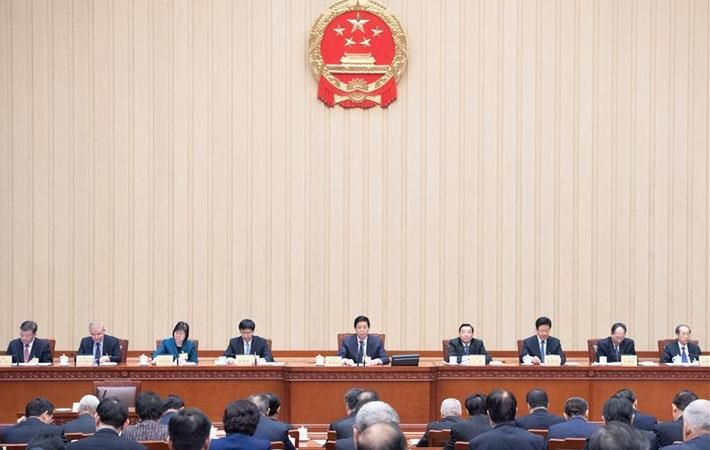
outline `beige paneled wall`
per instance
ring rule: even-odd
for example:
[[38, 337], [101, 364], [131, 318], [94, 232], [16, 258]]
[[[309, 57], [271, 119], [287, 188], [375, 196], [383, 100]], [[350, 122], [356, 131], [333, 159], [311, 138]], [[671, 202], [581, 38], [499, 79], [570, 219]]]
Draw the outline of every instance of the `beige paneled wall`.
[[566, 348], [583, 349], [588, 337], [604, 335], [613, 321], [625, 321], [640, 349], [650, 349], [679, 322], [688, 321], [705, 347], [710, 346], [708, 276], [710, 6], [706, 0], [386, 0], [409, 34], [409, 66], [398, 87], [399, 99], [386, 110], [327, 109], [316, 98], [316, 84], [307, 65], [305, 48], [309, 28], [328, 3], [323, 0], [0, 0], [0, 310], [0, 342], [12, 338], [21, 319], [36, 318], [42, 335], [56, 337], [60, 348], [74, 348], [91, 318], [105, 319], [111, 332], [131, 339], [131, 347], [148, 348], [178, 320], [187, 320], [204, 348], [222, 348], [242, 317], [255, 318], [258, 333], [272, 337], [278, 349], [334, 348], [336, 332], [351, 329], [354, 314], [368, 313], [376, 331], [386, 332], [389, 348], [437, 349], [441, 338], [453, 336], [460, 321], [471, 321], [491, 349], [513, 349], [515, 339], [531, 334], [535, 317], [550, 314]]

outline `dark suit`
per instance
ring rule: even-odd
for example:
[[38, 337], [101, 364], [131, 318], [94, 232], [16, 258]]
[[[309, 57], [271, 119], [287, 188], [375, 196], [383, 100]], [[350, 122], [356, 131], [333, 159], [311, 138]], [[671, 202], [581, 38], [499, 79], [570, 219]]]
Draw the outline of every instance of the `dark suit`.
[[710, 434], [704, 434], [681, 444], [669, 446], [664, 448], [663, 450], [707, 450], [710, 446]]
[[543, 408], [539, 408], [534, 410], [531, 414], [524, 416], [518, 417], [515, 421], [516, 426], [525, 430], [536, 429], [549, 429], [550, 426], [561, 423], [565, 421], [564, 417], [551, 414], [549, 411]]
[[[52, 362], [52, 353], [50, 349], [48, 341], [44, 339], [35, 338], [30, 351], [30, 359], [37, 357], [40, 363], [48, 362]], [[24, 362], [24, 345], [18, 337], [10, 342], [7, 349], [6, 354], [13, 356], [13, 363]]]
[[516, 427], [513, 421], [498, 424], [491, 430], [480, 435], [470, 441], [469, 446], [470, 450], [543, 450], [545, 446], [544, 440], [541, 436], [537, 436], [525, 430]]
[[256, 437], [237, 433], [233, 433], [222, 439], [213, 439], [210, 444], [209, 450], [270, 450], [271, 444], [268, 440], [256, 438]]
[[350, 438], [337, 439], [336, 441], [336, 450], [356, 450], [354, 444], [353, 438], [352, 437]]
[[[460, 338], [457, 337], [449, 340], [447, 352], [449, 357], [456, 356], [458, 364], [462, 362], [462, 357], [466, 355], [464, 345]], [[486, 350], [483, 341], [475, 338], [470, 342], [468, 355], [485, 355], [486, 363], [487, 365], [492, 359]]]
[[144, 450], [147, 448], [135, 441], [129, 440], [120, 436], [112, 429], [104, 428], [99, 430], [93, 435], [80, 440], [74, 441], [66, 446], [66, 450]]
[[[523, 363], [523, 356], [526, 355], [541, 357], [540, 348], [537, 335], [534, 335], [524, 340], [522, 350], [519, 356], [519, 361]], [[560, 340], [551, 336], [547, 338], [545, 348], [545, 354], [551, 354], [560, 355], [561, 360], [561, 364], [565, 364], [566, 358], [561, 346]]]
[[417, 447], [429, 447], [430, 445], [428, 437], [428, 431], [433, 430], [450, 430], [453, 425], [460, 422], [462, 420], [456, 416], [446, 416], [442, 420], [429, 423], [425, 432], [417, 444]]
[[[680, 356], [681, 352], [678, 340], [676, 340], [665, 345], [661, 358], [661, 363], [673, 363], [673, 356]], [[701, 353], [701, 350], [699, 346], [692, 343], [688, 342], [686, 351], [688, 355], [688, 362], [692, 362], [694, 360], [698, 360]]]
[[[375, 335], [370, 334], [367, 338], [366, 348], [363, 355], [375, 359], [379, 358], [383, 364], [389, 363], [389, 358], [385, 351], [384, 346], [380, 337]], [[351, 335], [344, 338], [341, 348], [338, 350], [338, 356], [348, 359], [351, 359], [357, 363], [361, 363], [365, 361], [357, 361], [359, 343], [358, 340], [357, 335]]]
[[29, 417], [24, 421], [5, 429], [3, 432], [1, 442], [6, 443], [26, 443], [34, 437], [45, 434], [56, 434], [63, 437], [63, 429], [61, 426], [49, 425], [43, 422], [38, 417]]
[[256, 438], [263, 439], [273, 442], [280, 441], [284, 443], [284, 450], [295, 450], [295, 448], [291, 442], [288, 435], [288, 425], [282, 422], [276, 421], [262, 415], [259, 419], [259, 423], [253, 436]]
[[[121, 362], [121, 352], [119, 339], [109, 335], [104, 335], [103, 342], [103, 351], [102, 356], [106, 355], [110, 357], [110, 361], [117, 363]], [[82, 338], [77, 354], [80, 355], [93, 355], [94, 353], [95, 343], [90, 336]]]
[[[267, 362], [273, 362], [274, 360], [271, 351], [268, 347], [266, 339], [255, 335], [252, 336], [250, 354], [256, 355], [260, 358], [264, 358]], [[244, 355], [244, 342], [241, 336], [230, 339], [228, 348], [224, 351], [224, 356], [229, 357], [233, 357], [237, 355]]]
[[619, 346], [619, 354], [616, 353], [611, 337], [607, 337], [607, 338], [599, 340], [597, 344], [596, 361], [599, 361], [600, 356], [607, 356], [607, 362], [621, 362], [621, 355], [636, 355], [634, 342], [632, 339], [624, 338]]
[[91, 434], [95, 433], [96, 429], [95, 419], [93, 415], [89, 414], [80, 414], [77, 418], [68, 422], [64, 424], [64, 433], [76, 433]]
[[452, 425], [450, 438], [444, 448], [446, 450], [453, 450], [456, 442], [463, 441], [468, 442], [479, 435], [492, 429], [488, 415], [483, 414], [470, 417], [466, 420], [458, 422]]
[[683, 441], [683, 420], [681, 415], [679, 418], [673, 421], [663, 422], [657, 423], [654, 428], [654, 431], [656, 435], [659, 447], [671, 445], [677, 441]]
[[657, 421], [656, 417], [644, 414], [638, 411], [634, 412], [633, 426], [637, 429], [647, 431], [653, 431]]
[[589, 439], [594, 432], [598, 430], [600, 426], [596, 424], [590, 423], [581, 416], [574, 416], [565, 422], [554, 424], [549, 427], [547, 439], [585, 438]]
[[649, 443], [649, 450], [658, 450], [659, 448], [656, 436], [652, 431], [640, 430], [637, 431], [642, 434], [644, 437]]
[[163, 414], [159, 420], [160, 423], [165, 425], [169, 425], [170, 419], [178, 412], [176, 411], [171, 411]]
[[334, 422], [330, 424], [329, 429], [336, 431], [336, 435], [337, 439], [348, 438], [352, 438], [353, 432], [353, 427], [355, 420], [355, 416], [356, 412], [354, 410], [350, 415], [346, 417]]

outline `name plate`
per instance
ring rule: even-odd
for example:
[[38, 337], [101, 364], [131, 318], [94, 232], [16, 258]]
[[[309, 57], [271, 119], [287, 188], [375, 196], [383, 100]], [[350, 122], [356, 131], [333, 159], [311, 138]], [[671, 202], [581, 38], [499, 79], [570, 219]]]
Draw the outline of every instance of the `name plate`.
[[463, 365], [472, 366], [485, 366], [486, 364], [485, 355], [468, 355], [466, 360], [461, 362]]
[[255, 365], [256, 359], [255, 360], [255, 355], [235, 355], [234, 360], [235, 360], [234, 365], [243, 366]]
[[156, 366], [160, 366], [162, 367], [169, 366], [173, 366], [173, 356], [171, 355], [159, 355], [155, 358], [156, 364]]
[[551, 354], [549, 355], [545, 355], [545, 365], [548, 366], [560, 366], [561, 364], [561, 359], [560, 355]]
[[637, 356], [635, 355], [621, 355], [621, 365], [624, 366], [637, 366], [638, 364]]
[[79, 367], [92, 367], [94, 364], [94, 356], [92, 355], [77, 355], [76, 358], [76, 366]]
[[699, 365], [705, 367], [710, 367], [710, 355], [700, 355], [699, 358]]
[[3, 355], [1, 356], [0, 357], [0, 367], [10, 367], [12, 364], [12, 356], [10, 355]]
[[341, 366], [343, 365], [343, 361], [341, 357], [337, 356], [326, 356], [325, 359], [325, 366]]

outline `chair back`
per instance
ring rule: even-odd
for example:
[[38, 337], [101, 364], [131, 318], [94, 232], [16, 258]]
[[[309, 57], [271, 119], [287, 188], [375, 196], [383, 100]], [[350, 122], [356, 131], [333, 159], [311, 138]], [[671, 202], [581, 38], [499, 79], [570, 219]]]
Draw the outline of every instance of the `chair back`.
[[518, 355], [519, 356], [521, 355], [523, 350], [523, 346], [524, 340], [520, 339], [516, 341], [518, 342], [517, 343]]
[[119, 339], [120, 357], [120, 363], [126, 363], [127, 359], [129, 340], [125, 339]]
[[53, 357], [54, 357], [55, 352], [56, 340], [54, 339], [45, 339], [46, 343], [47, 342]]
[[281, 441], [273, 441], [269, 444], [271, 444], [271, 447], [269, 447], [273, 450], [283, 450], [284, 448], [284, 443]]
[[546, 429], [529, 429], [528, 431], [533, 434], [543, 437], [543, 439], [546, 439], [548, 432], [548, 430]]
[[590, 364], [594, 363], [596, 360], [596, 354], [598, 346], [598, 342], [604, 338], [599, 338], [595, 339], [587, 339], [588, 359]]
[[547, 450], [580, 450], [584, 449], [587, 441], [587, 439], [583, 438], [569, 438], [565, 439], [552, 439], [548, 440], [547, 445]]
[[79, 432], [74, 432], [72, 433], [65, 433], [65, 440], [71, 442], [71, 441], [80, 440], [86, 437], [93, 435], [94, 434], [86, 434]]
[[[352, 336], [356, 334], [354, 333], [338, 333], [337, 338], [337, 350], [339, 351], [343, 344], [344, 339], [350, 336]], [[381, 339], [384, 347], [385, 344], [385, 334], [381, 333], [369, 333], [370, 335], [377, 336]]]
[[[658, 344], [659, 357], [663, 355], [663, 352], [666, 345], [671, 343], [675, 341], [677, 341], [677, 339], [661, 339], [663, 340], [658, 340], [657, 344]], [[699, 341], [697, 340], [689, 340], [689, 343], [691, 343], [697, 346], [699, 345]]]
[[450, 437], [451, 431], [450, 429], [445, 429], [441, 430], [430, 430], [427, 432], [429, 447], [443, 447], [448, 442]]
[[106, 380], [102, 381], [95, 381], [93, 382], [95, 394], [100, 400], [107, 397], [116, 397], [127, 407], [135, 407], [136, 398], [140, 393], [141, 385], [141, 381], [125, 380]]
[[325, 450], [336, 450], [336, 441], [334, 441], [328, 440], [324, 445]]
[[334, 430], [328, 430], [327, 433], [327, 440], [330, 441], [336, 441], [337, 439], [337, 432]]
[[443, 339], [442, 342], [442, 356], [444, 361], [448, 362], [449, 359], [448, 354], [448, 346], [449, 340], [447, 339]]
[[295, 448], [299, 448], [300, 446], [300, 442], [299, 438], [300, 438], [299, 430], [297, 429], [289, 429], [288, 432], [288, 436], [294, 440], [294, 444]]
[[137, 441], [141, 444], [145, 446], [147, 450], [170, 450], [170, 448], [167, 442], [165, 441], [159, 441], [152, 440], [148, 441]]
[[456, 441], [454, 445], [454, 450], [469, 450], [469, 442], [463, 441]]
[[8, 450], [24, 450], [28, 447], [26, 443], [18, 443], [16, 444], [0, 444], [0, 448], [4, 448]]

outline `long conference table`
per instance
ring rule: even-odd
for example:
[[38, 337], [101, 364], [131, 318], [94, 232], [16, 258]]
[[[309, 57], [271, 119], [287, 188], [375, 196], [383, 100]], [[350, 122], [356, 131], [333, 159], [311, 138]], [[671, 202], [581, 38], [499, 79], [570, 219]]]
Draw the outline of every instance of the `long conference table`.
[[486, 393], [495, 388], [504, 388], [513, 391], [518, 400], [519, 414], [525, 414], [525, 393], [532, 388], [543, 388], [549, 393], [552, 412], [561, 414], [564, 401], [571, 396], [581, 396], [589, 401], [591, 420], [601, 420], [601, 409], [607, 398], [621, 388], [633, 388], [638, 398], [640, 411], [657, 416], [659, 420], [671, 420], [671, 401], [675, 393], [682, 389], [690, 389], [702, 398], [710, 398], [710, 367], [673, 367], [662, 365], [643, 367], [592, 366], [582, 361], [559, 367], [522, 366], [515, 363], [479, 367], [446, 365], [438, 358], [424, 358], [418, 367], [316, 367], [311, 358], [280, 358], [281, 365], [246, 367], [215, 365], [213, 361], [202, 360], [199, 366], [171, 367], [139, 366], [136, 358], [129, 358], [128, 363], [110, 367], [13, 367], [0, 369], [0, 423], [12, 423], [30, 398], [45, 396], [58, 407], [69, 407], [84, 395], [93, 392], [93, 382], [104, 380], [132, 380], [141, 382], [141, 391], [153, 391], [161, 395], [177, 394], [183, 397], [187, 405], [199, 407], [215, 421], [221, 421], [226, 402], [260, 392], [273, 392], [282, 399], [280, 419], [291, 423], [315, 426], [326, 424], [345, 415], [343, 395], [351, 386], [377, 390], [381, 399], [392, 405], [400, 413], [402, 424], [424, 424], [438, 417], [440, 404], [444, 398], [453, 397], [463, 401], [468, 394], [476, 392]]

